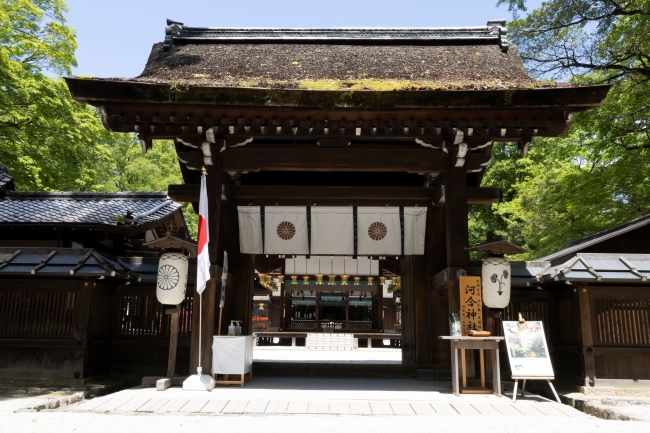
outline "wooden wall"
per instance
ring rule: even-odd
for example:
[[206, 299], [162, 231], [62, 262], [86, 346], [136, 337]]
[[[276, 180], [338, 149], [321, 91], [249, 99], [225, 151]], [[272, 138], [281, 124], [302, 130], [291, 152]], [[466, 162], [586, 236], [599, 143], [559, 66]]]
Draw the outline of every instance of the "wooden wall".
[[[157, 302], [154, 285], [117, 287], [103, 282], [83, 280], [12, 280], [2, 279], [0, 285], [0, 377], [38, 377], [80, 379], [110, 373], [134, 373], [150, 375], [165, 374], [168, 354], [171, 315], [165, 314], [165, 308]], [[194, 294], [190, 292], [181, 306], [177, 363], [177, 373], [187, 373], [189, 369], [189, 340], [191, 333], [192, 299]]]

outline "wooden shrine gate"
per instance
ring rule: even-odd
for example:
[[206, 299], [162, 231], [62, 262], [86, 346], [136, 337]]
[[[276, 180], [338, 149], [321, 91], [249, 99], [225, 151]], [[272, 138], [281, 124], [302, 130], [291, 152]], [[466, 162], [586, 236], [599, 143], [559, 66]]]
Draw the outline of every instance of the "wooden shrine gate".
[[[138, 134], [145, 153], [157, 139], [174, 140], [185, 184], [169, 186], [169, 194], [174, 200], [197, 202], [201, 167], [207, 167], [209, 206], [210, 254], [213, 278], [203, 296], [202, 324], [195, 313], [193, 330], [202, 325], [202, 355], [198, 353], [198, 332], [192, 332], [191, 372], [198, 364], [211, 365], [210, 341], [217, 328], [218, 289], [224, 250], [228, 251], [229, 273], [223, 321], [242, 320], [244, 334], [250, 333], [254, 267], [253, 256], [240, 253], [237, 205], [423, 206], [427, 208], [425, 255], [406, 257], [402, 263], [403, 362], [443, 369], [449, 365], [448, 349], [438, 343], [437, 336], [448, 333], [447, 312], [459, 310], [457, 271], [469, 268], [467, 212], [471, 206], [494, 203], [499, 197], [499, 190], [479, 187], [494, 141], [516, 142], [524, 154], [534, 136], [560, 136], [567, 132], [574, 113], [601, 105], [610, 86], [554, 86], [528, 78], [516, 49], [509, 49], [503, 22], [490, 21], [487, 26], [456, 29], [343, 29], [321, 30], [217, 29], [195, 28], [169, 21], [165, 43], [155, 45], [143, 75], [132, 80], [66, 79], [75, 100], [99, 107], [106, 129]], [[389, 66], [395, 60], [401, 67]]]

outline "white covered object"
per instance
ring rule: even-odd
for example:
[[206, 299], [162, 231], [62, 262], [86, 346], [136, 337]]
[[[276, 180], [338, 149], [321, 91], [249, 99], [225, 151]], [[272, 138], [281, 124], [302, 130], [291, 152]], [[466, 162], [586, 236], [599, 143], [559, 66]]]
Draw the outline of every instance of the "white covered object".
[[180, 253], [165, 253], [160, 257], [158, 270], [156, 295], [159, 302], [165, 305], [178, 305], [184, 300], [186, 292], [188, 273], [188, 260], [186, 256]]
[[352, 207], [329, 207], [313, 206], [311, 210], [312, 232], [312, 246], [311, 253], [316, 255], [320, 254], [327, 255], [325, 254], [354, 255], [353, 222], [353, 211]]
[[239, 230], [240, 248], [241, 253], [250, 254], [262, 254], [262, 240], [261, 225], [260, 206], [239, 206], [238, 210]]
[[357, 223], [358, 255], [401, 255], [401, 236], [399, 212], [399, 208], [395, 207], [359, 207], [357, 211], [358, 218]]
[[246, 374], [250, 372], [252, 368], [253, 358], [254, 340], [254, 336], [214, 336], [212, 348], [213, 353], [212, 360], [212, 373], [219, 374]]
[[284, 254], [288, 253], [299, 254], [308, 254], [308, 236], [306, 212], [306, 207], [298, 207], [270, 206], [265, 208], [265, 213], [264, 254]]

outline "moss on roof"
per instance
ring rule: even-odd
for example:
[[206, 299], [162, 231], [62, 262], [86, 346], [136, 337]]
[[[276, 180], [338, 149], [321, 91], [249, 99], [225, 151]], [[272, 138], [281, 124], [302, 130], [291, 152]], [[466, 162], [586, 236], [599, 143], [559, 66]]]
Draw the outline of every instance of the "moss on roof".
[[198, 44], [176, 45], [169, 51], [164, 51], [161, 43], [154, 45], [145, 69], [140, 76], [129, 81], [152, 83], [172, 83], [178, 86], [249, 87], [277, 89], [340, 90], [373, 90], [378, 91], [407, 90], [504, 89], [526, 89], [567, 85], [550, 82], [537, 81], [528, 76], [516, 47], [512, 45], [506, 54], [495, 45], [436, 46], [396, 46], [285, 44]]

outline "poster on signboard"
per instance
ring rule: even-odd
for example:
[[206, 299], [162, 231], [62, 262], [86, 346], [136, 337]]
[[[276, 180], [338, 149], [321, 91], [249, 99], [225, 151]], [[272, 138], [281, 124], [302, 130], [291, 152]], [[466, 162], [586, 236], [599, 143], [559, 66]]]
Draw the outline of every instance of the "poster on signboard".
[[551, 363], [543, 326], [542, 321], [530, 321], [521, 323], [517, 321], [504, 321], [503, 323], [505, 340], [513, 378], [520, 377], [524, 378], [539, 377], [554, 377], [553, 369]]

